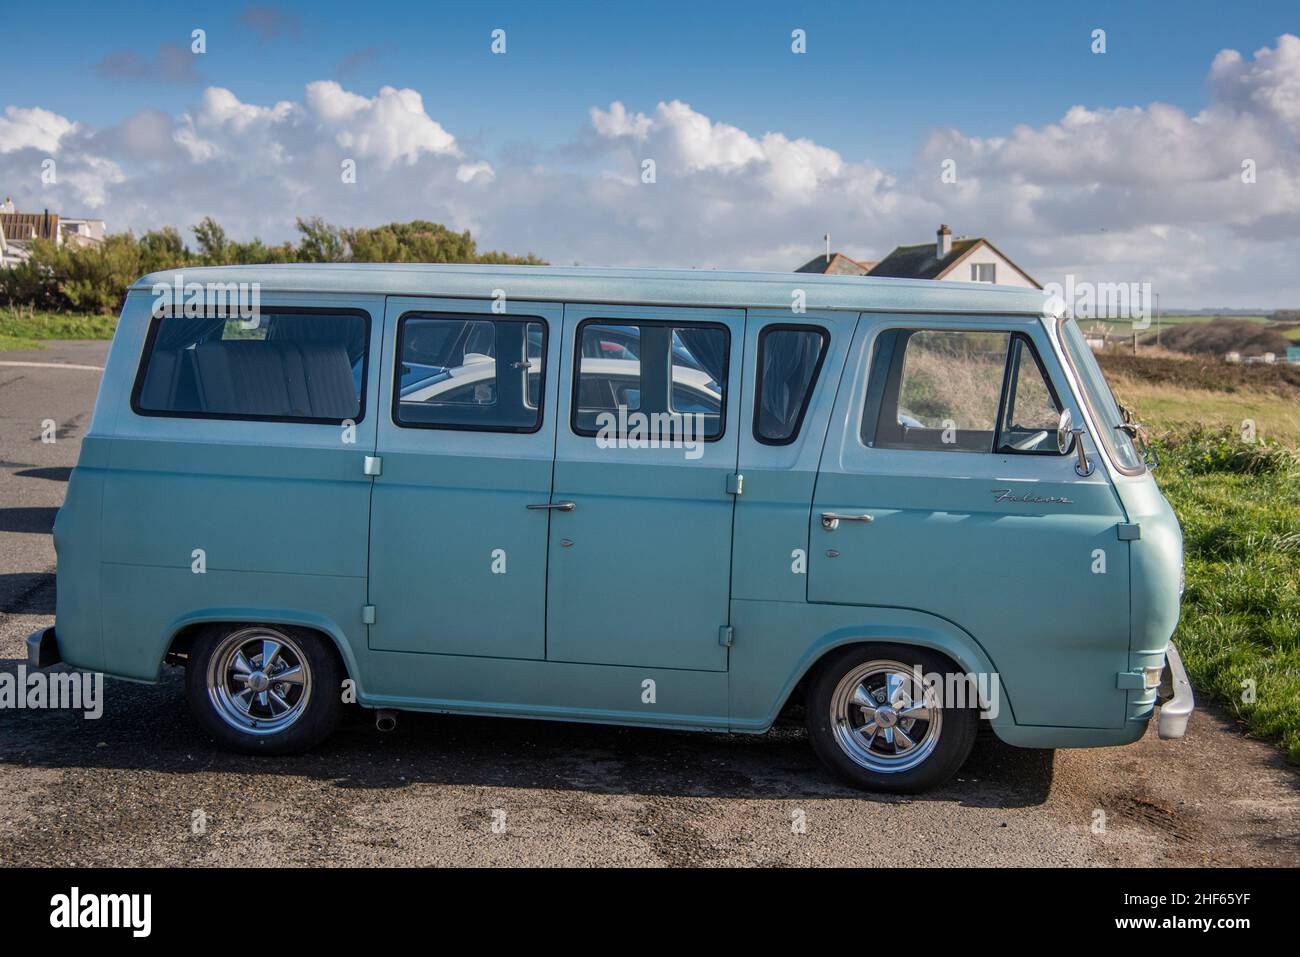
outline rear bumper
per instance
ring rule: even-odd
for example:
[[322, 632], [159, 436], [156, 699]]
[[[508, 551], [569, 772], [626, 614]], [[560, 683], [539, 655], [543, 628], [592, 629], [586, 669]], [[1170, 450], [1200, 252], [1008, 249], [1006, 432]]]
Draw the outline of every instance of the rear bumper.
[[1158, 720], [1158, 734], [1161, 739], [1172, 739], [1184, 737], [1187, 724], [1195, 705], [1193, 690], [1178, 652], [1174, 644], [1170, 641], [1166, 650], [1166, 665], [1172, 687], [1172, 697], [1160, 706]]
[[29, 667], [36, 668], [45, 668], [62, 662], [62, 657], [58, 647], [55, 627], [51, 626], [32, 633], [26, 638], [27, 650], [27, 662]]

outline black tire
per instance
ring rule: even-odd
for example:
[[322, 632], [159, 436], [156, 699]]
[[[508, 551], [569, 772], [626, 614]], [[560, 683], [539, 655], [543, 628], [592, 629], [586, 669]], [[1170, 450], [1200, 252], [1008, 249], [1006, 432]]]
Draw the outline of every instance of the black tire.
[[[277, 755], [296, 753], [310, 749], [328, 737], [339, 723], [343, 712], [341, 685], [345, 673], [336, 651], [327, 639], [315, 632], [291, 626], [248, 623], [213, 625], [195, 637], [186, 662], [186, 695], [191, 711], [202, 728], [222, 747], [243, 753]], [[234, 726], [236, 711], [221, 703], [214, 674], [221, 671], [213, 656], [228, 657], [230, 646], [242, 640], [253, 642], [261, 635], [286, 638], [271, 666], [283, 669], [282, 674], [293, 670], [286, 665], [300, 657], [306, 666], [297, 677], [307, 676], [305, 703], [292, 697], [294, 686], [275, 682], [272, 674], [270, 687], [290, 690], [280, 701], [289, 701], [297, 709], [291, 722], [279, 729], [272, 709], [260, 732]], [[260, 712], [260, 707], [254, 702], [251, 707]], [[258, 658], [245, 659], [257, 664]], [[253, 727], [258, 725], [254, 714]]]
[[[938, 712], [933, 719], [935, 738], [918, 735], [918, 743], [926, 755], [919, 759], [905, 755], [900, 760], [900, 766], [917, 759], [916, 766], [887, 770], [865, 766], [862, 760], [874, 761], [872, 748], [886, 749], [882, 730], [878, 732], [880, 742], [862, 743], [873, 723], [864, 719], [860, 739], [853, 736], [855, 728], [833, 719], [833, 709], [845, 692], [841, 689], [856, 686], [851, 676], [870, 665], [895, 663], [909, 670], [919, 667], [922, 673], [945, 675], [959, 670], [949, 659], [928, 649], [890, 644], [854, 645], [831, 654], [819, 664], [805, 691], [806, 724], [814, 750], [825, 765], [850, 785], [863, 790], [900, 793], [915, 793], [936, 787], [951, 777], [966, 761], [974, 745], [979, 724], [977, 707], [949, 707], [950, 702], [938, 701]], [[911, 731], [928, 729], [931, 722], [912, 718]], [[898, 719], [891, 708], [882, 708], [883, 720]], [[848, 750], [856, 744], [862, 748], [857, 761]], [[842, 745], [836, 733], [836, 724], [850, 743]], [[897, 757], [886, 755], [875, 762], [883, 765]]]

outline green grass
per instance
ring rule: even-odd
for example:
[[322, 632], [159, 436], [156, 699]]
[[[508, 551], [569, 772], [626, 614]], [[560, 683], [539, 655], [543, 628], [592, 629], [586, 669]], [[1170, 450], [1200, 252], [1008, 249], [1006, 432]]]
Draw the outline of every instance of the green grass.
[[40, 348], [33, 345], [11, 345], [13, 341], [30, 343], [42, 339], [58, 340], [65, 339], [111, 339], [118, 318], [114, 315], [45, 312], [9, 307], [0, 311], [0, 344], [4, 344], [4, 348]]
[[0, 334], [0, 352], [28, 350], [38, 350], [44, 347], [40, 343], [34, 340], [4, 335]]
[[[1179, 438], [1170, 436], [1160, 441], [1163, 463], [1154, 475], [1180, 518], [1185, 538], [1187, 588], [1176, 639], [1198, 694], [1212, 697], [1258, 736], [1282, 744], [1293, 762], [1300, 763], [1300, 456], [1281, 444], [1242, 443], [1234, 432], [1196, 432]], [[1246, 693], [1253, 682], [1254, 699]]]
[[[1300, 763], [1300, 453], [1300, 368], [1284, 366], [1234, 365], [1204, 358], [1186, 359], [1106, 353], [1100, 358], [1117, 397], [1132, 409], [1155, 437], [1162, 462], [1153, 475], [1178, 514], [1184, 532], [1187, 586], [1180, 623], [1175, 637], [1199, 697], [1213, 699], [1258, 737], [1281, 744], [1295, 763]], [[1242, 425], [1248, 420], [1255, 424], [1255, 442], [1243, 441]], [[1253, 681], [1254, 701], [1244, 698]]]

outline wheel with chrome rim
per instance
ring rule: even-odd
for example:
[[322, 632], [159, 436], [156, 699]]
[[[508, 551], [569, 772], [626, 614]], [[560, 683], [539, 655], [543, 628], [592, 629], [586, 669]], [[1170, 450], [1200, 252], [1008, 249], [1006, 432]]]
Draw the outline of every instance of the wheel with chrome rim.
[[333, 729], [342, 711], [340, 688], [342, 670], [336, 653], [320, 634], [277, 624], [215, 625], [196, 637], [187, 660], [187, 695], [196, 718], [221, 743], [238, 750], [265, 753], [287, 753], [313, 746]]
[[924, 689], [914, 672], [901, 662], [878, 660], [865, 663], [847, 672], [839, 681], [831, 697], [830, 719], [837, 743], [851, 760], [869, 770], [884, 773], [898, 773], [917, 766], [929, 757], [939, 742], [942, 725], [942, 708], [927, 706]]
[[305, 712], [312, 693], [312, 672], [305, 653], [292, 638], [280, 631], [267, 627], [254, 627], [240, 630], [226, 637], [209, 659], [206, 679], [210, 701], [218, 716], [237, 730], [254, 735], [269, 735], [279, 733], [294, 724]]
[[934, 786], [954, 773], [970, 753], [978, 726], [977, 711], [966, 707], [946, 707], [933, 691], [927, 693], [922, 676], [951, 673], [958, 669], [946, 658], [926, 649], [884, 645], [859, 645], [834, 653], [821, 663], [807, 686], [807, 724], [814, 748], [825, 763], [854, 786], [872, 790], [911, 792]]

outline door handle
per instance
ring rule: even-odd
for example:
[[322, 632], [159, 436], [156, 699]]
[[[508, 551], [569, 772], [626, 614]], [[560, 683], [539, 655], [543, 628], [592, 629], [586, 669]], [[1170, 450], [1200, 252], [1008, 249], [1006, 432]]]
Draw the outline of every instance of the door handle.
[[823, 512], [821, 515], [821, 524], [824, 529], [829, 531], [836, 529], [839, 525], [840, 521], [852, 521], [857, 522], [870, 523], [874, 521], [874, 516], [867, 514], [860, 514], [854, 515], [829, 512]]
[[526, 505], [526, 508], [530, 510], [556, 510], [566, 512], [570, 512], [574, 510], [576, 505], [573, 501], [562, 501], [557, 503], [533, 504]]

